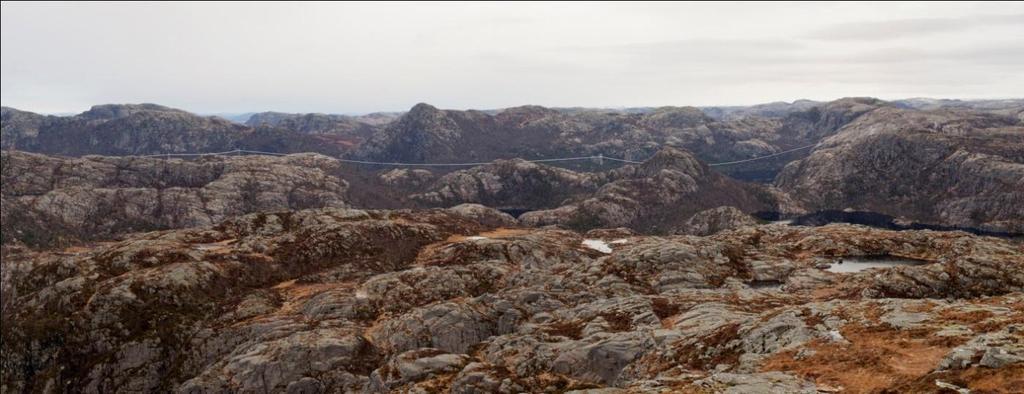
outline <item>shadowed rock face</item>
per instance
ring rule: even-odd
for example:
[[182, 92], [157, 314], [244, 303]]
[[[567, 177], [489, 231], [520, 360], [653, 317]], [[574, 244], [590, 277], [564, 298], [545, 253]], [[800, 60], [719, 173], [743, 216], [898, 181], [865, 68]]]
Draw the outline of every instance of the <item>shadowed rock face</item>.
[[914, 111], [884, 108], [863, 116], [817, 146], [810, 157], [788, 165], [776, 180], [776, 185], [789, 193], [811, 210], [851, 208], [909, 218], [915, 221], [952, 226], [972, 227], [996, 231], [1024, 232], [1024, 125], [1017, 118], [963, 111]]
[[575, 202], [550, 210], [529, 212], [519, 217], [523, 223], [536, 226], [557, 224], [579, 229], [610, 227], [629, 227], [645, 233], [671, 233], [679, 230], [690, 216], [703, 210], [724, 205], [737, 207], [746, 212], [784, 209], [783, 198], [771, 189], [757, 185], [739, 182], [712, 171], [688, 152], [667, 148], [640, 165], [628, 166], [612, 171], [607, 182], [591, 195], [582, 197]]
[[[608, 243], [611, 253], [588, 248], [579, 233], [554, 229], [494, 228], [511, 224], [509, 217], [476, 205], [449, 210], [365, 211], [335, 208], [245, 215], [212, 226], [130, 235], [119, 241], [53, 253], [4, 249], [4, 298], [1, 333], [4, 391], [40, 390], [60, 384], [80, 392], [144, 391], [181, 392], [386, 392], [390, 391], [521, 392], [549, 386], [565, 390], [612, 387], [635, 391], [758, 391], [811, 392], [834, 389], [932, 391], [937, 379], [976, 390], [1007, 391], [1021, 375], [1024, 350], [1016, 339], [1024, 323], [1024, 249], [1008, 241], [965, 234], [924, 231], [887, 231], [847, 225], [817, 227], [749, 226], [706, 237], [679, 236], [663, 237], [633, 236], [619, 229], [586, 233]], [[843, 274], [816, 269], [822, 258], [889, 255], [922, 260], [925, 264]]]
[[110, 157], [60, 158], [6, 150], [2, 155], [2, 213], [3, 243], [16, 241], [38, 246], [61, 244], [82, 240], [103, 239], [126, 232], [208, 225], [231, 217], [253, 212], [320, 207], [345, 207], [343, 199], [348, 183], [330, 173], [338, 167], [337, 161], [315, 154], [293, 155], [285, 157], [210, 157], [191, 161], [133, 157]]
[[[523, 223], [530, 226], [561, 225], [581, 230], [606, 227], [628, 227], [644, 233], [670, 233], [684, 230], [686, 220], [696, 212], [724, 205], [734, 206], [742, 212], [773, 211], [786, 211], [794, 208], [786, 198], [773, 189], [734, 180], [712, 171], [690, 153], [666, 147], [644, 163], [602, 172], [585, 173], [519, 160], [500, 160], [490, 164], [450, 173], [426, 186], [426, 192], [411, 194], [412, 199], [427, 206], [449, 206], [465, 202], [482, 204], [497, 208], [529, 211], [519, 217]], [[392, 171], [385, 174], [386, 179], [412, 179], [412, 174]]]

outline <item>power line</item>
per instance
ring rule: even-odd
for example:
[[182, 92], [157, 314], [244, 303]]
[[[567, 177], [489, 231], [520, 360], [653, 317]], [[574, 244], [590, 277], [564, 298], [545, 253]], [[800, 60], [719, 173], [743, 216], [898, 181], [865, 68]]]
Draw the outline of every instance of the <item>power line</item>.
[[142, 155], [139, 157], [191, 157], [208, 156], [227, 155], [237, 153], [245, 153], [278, 156], [284, 156], [289, 155], [284, 153], [271, 152], [251, 150], [235, 149], [235, 150], [219, 152], [195, 153], [166, 153], [158, 154]]
[[341, 162], [360, 164], [390, 166], [400, 166], [404, 167], [417, 166], [431, 166], [435, 167], [456, 166], [472, 166], [489, 164], [492, 162], [478, 162], [456, 163], [414, 163], [392, 162], [383, 162], [367, 161], [336, 158], [334, 159]]
[[238, 152], [243, 153], [260, 154], [278, 156], [286, 156], [289, 155], [284, 153], [270, 152], [262, 151], [248, 150], [235, 150]]
[[145, 155], [140, 155], [139, 158], [165, 158], [169, 157], [174, 158], [187, 157], [214, 156], [220, 156], [232, 154], [236, 154], [240, 149], [235, 149], [233, 150], [217, 151], [205, 152], [205, 154], [167, 154]]
[[804, 149], [814, 146], [818, 144], [811, 144], [804, 146], [800, 147], [791, 149], [784, 151], [764, 156], [748, 159], [735, 161], [716, 163], [708, 164], [708, 166], [720, 166], [727, 165], [736, 164], [760, 160], [777, 156], [796, 151]]
[[[473, 166], [490, 164], [494, 161], [484, 162], [443, 163], [420, 163], [398, 162], [382, 162], [358, 160], [336, 158], [337, 161], [343, 162], [361, 164], [391, 166]], [[526, 162], [537, 163], [551, 162], [570, 161], [604, 159], [626, 163], [641, 164], [643, 161], [637, 161], [608, 157], [601, 155], [595, 156], [586, 156], [558, 158], [522, 160]], [[495, 159], [498, 160], [512, 160], [510, 159]]]
[[[337, 158], [333, 158], [340, 162], [358, 164], [405, 167], [456, 167], [486, 165], [493, 162], [431, 163], [383, 162]], [[172, 153], [144, 155], [140, 157], [196, 157], [247, 153], [276, 156], [285, 156], [289, 154], [282, 153], [252, 150], [235, 149], [230, 151], [203, 153]], [[641, 164], [647, 160], [640, 161], [597, 155], [559, 158], [522, 160], [526, 162], [537, 163], [585, 160], [607, 160], [631, 164]], [[722, 166], [750, 162], [774, 157], [815, 146], [816, 144], [807, 145], [767, 155], [748, 159], [708, 164], [708, 166]]]

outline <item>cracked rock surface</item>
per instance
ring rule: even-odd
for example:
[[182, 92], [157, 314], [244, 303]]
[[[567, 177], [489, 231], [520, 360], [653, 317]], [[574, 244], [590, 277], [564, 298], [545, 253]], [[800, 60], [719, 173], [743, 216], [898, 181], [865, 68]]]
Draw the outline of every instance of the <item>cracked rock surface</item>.
[[[3, 307], [2, 392], [442, 392], [731, 392], [937, 392], [936, 382], [980, 392], [1010, 392], [1024, 383], [1024, 248], [1017, 242], [956, 232], [890, 231], [850, 225], [803, 227], [776, 225], [746, 226], [708, 236], [638, 236], [622, 229], [581, 233], [557, 228], [519, 228], [505, 215], [476, 205], [450, 209], [379, 211], [328, 208], [249, 214], [210, 225], [127, 235], [122, 240], [43, 252], [14, 247], [4, 248], [4, 282], [14, 287]], [[894, 256], [918, 263], [842, 274], [821, 269], [822, 261], [865, 256]], [[605, 241], [611, 252], [587, 247], [587, 239]]]

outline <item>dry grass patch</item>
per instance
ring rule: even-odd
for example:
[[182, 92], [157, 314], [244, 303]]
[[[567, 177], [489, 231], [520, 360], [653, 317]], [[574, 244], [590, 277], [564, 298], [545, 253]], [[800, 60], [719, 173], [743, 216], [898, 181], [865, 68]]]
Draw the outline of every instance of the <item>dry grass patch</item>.
[[864, 393], [883, 391], [927, 375], [952, 348], [957, 345], [956, 340], [944, 339], [931, 339], [930, 332], [919, 330], [896, 330], [882, 326], [862, 327], [849, 325], [842, 330], [842, 335], [851, 343], [847, 344], [814, 340], [808, 347], [816, 352], [812, 355], [800, 360], [793, 360], [797, 350], [782, 352], [766, 359], [762, 366], [763, 371], [786, 371], [827, 386], [842, 386], [845, 392]]

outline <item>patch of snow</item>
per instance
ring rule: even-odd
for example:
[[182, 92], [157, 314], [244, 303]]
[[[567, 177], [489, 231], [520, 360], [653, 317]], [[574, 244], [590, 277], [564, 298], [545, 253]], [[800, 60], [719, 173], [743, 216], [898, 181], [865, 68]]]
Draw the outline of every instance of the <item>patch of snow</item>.
[[886, 268], [902, 266], [911, 266], [924, 264], [922, 262], [897, 258], [847, 258], [832, 264], [825, 270], [835, 273], [854, 273], [869, 269], [880, 268]]
[[582, 245], [588, 248], [604, 253], [611, 253], [612, 251], [611, 247], [605, 242], [601, 240], [593, 239], [586, 239], [582, 241]]
[[367, 293], [363, 290], [361, 289], [359, 289], [355, 291], [355, 297], [358, 299], [364, 299], [368, 298], [368, 297]]
[[618, 239], [608, 242], [611, 244], [624, 244], [628, 243], [628, 239], [622, 238], [624, 239]]
[[837, 330], [831, 330], [827, 332], [829, 339], [835, 342], [840, 342], [845, 341], [845, 339], [841, 333]]
[[471, 240], [475, 241], [476, 240], [480, 240], [489, 239], [488, 237], [480, 236], [469, 236], [471, 237], [466, 237], [466, 240]]
[[939, 380], [934, 380], [937, 387], [944, 389], [956, 391], [957, 393], [964, 394], [969, 394], [972, 392], [966, 388], [962, 388], [953, 384], [944, 382]]

